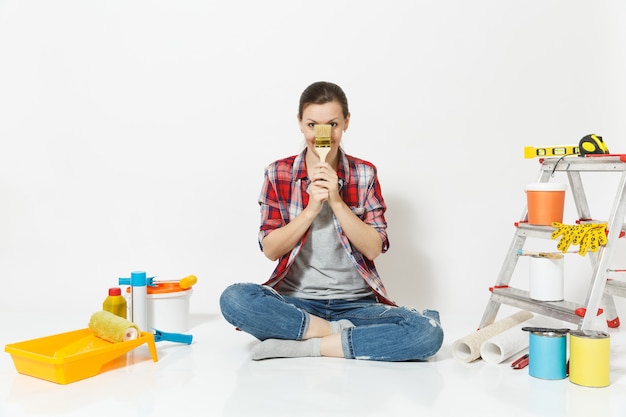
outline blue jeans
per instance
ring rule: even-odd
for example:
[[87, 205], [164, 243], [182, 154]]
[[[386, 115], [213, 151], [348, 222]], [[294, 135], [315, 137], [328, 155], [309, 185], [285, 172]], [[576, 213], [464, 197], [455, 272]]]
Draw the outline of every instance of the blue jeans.
[[276, 339], [301, 340], [306, 333], [309, 323], [309, 313], [331, 322], [345, 318], [356, 326], [342, 332], [342, 348], [346, 358], [385, 361], [423, 360], [435, 354], [440, 348], [443, 342], [443, 334], [438, 311], [426, 310], [422, 313], [406, 307], [395, 307], [379, 303], [373, 297], [354, 301], [340, 300], [314, 300], [283, 296], [270, 287], [249, 283], [237, 283], [226, 288], [220, 297], [220, 305], [223, 316], [229, 323], [261, 340]]

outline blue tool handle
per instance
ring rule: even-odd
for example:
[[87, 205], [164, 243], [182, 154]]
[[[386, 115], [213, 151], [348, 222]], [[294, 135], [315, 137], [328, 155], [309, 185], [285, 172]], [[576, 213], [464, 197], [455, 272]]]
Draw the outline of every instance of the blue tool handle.
[[156, 329], [152, 329], [155, 331], [155, 342], [164, 341], [169, 341], [179, 343], [191, 344], [194, 336], [185, 334], [175, 333], [170, 333], [162, 332]]

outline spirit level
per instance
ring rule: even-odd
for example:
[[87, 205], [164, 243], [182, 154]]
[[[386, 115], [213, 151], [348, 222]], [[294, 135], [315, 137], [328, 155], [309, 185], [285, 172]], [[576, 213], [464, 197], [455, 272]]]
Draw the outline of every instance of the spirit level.
[[575, 145], [565, 145], [567, 146], [545, 147], [537, 148], [530, 146], [524, 148], [524, 158], [545, 157], [557, 157], [569, 155], [580, 155], [580, 150], [579, 146]]

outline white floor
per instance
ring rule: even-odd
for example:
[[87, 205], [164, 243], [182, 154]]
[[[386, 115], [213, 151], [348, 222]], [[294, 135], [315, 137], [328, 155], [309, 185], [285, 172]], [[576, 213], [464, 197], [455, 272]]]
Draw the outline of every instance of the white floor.
[[[4, 353], [0, 356], [0, 417], [35, 416], [201, 416], [424, 416], [485, 415], [570, 417], [583, 416], [622, 417], [626, 415], [626, 330], [611, 330], [611, 386], [603, 388], [578, 387], [567, 379], [556, 381], [539, 380], [528, 375], [528, 369], [512, 370], [509, 361], [496, 365], [480, 360], [467, 364], [454, 359], [450, 353], [453, 341], [472, 332], [475, 324], [462, 317], [443, 317], [447, 334], [443, 349], [431, 361], [420, 363], [385, 363], [325, 358], [281, 359], [255, 362], [248, 359], [248, 347], [255, 342], [250, 336], [233, 330], [220, 316], [192, 316], [194, 327], [188, 332], [195, 337], [192, 345], [157, 342], [159, 362], [151, 362], [146, 344], [129, 353], [127, 365], [78, 382], [61, 385], [16, 373], [10, 354]], [[0, 312], [0, 346], [86, 327], [87, 317], [66, 314], [46, 315]]]

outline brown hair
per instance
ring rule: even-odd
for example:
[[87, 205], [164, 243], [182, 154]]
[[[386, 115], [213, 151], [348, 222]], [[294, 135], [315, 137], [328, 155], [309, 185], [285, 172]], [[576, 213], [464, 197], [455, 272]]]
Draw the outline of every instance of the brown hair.
[[349, 113], [347, 98], [343, 90], [337, 85], [331, 82], [319, 81], [308, 86], [302, 93], [300, 97], [298, 113], [298, 119], [302, 119], [303, 112], [305, 107], [310, 104], [323, 104], [334, 101], [339, 102], [342, 108], [343, 117], [348, 117]]

